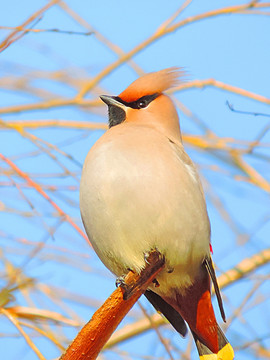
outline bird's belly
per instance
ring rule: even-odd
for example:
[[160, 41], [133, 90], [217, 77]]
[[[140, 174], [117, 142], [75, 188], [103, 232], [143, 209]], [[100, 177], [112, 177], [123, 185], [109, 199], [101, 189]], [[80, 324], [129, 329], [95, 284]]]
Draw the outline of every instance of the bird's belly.
[[[152, 249], [156, 249], [165, 256], [166, 267], [158, 279], [160, 285], [158, 293], [167, 292], [169, 288], [190, 285], [199, 268], [203, 258], [209, 252], [209, 224], [203, 196], [198, 187], [186, 172], [182, 173], [179, 164], [173, 164], [171, 168], [161, 161], [148, 161], [142, 157], [135, 167], [132, 157], [125, 153], [124, 157], [98, 159], [89, 162], [90, 166], [82, 172], [82, 187], [88, 188], [81, 197], [81, 209], [83, 221], [89, 238], [95, 250], [102, 261], [110, 270], [118, 276], [127, 273], [129, 268], [139, 272], [145, 264], [144, 255]], [[186, 181], [193, 181], [193, 184], [187, 192]]]

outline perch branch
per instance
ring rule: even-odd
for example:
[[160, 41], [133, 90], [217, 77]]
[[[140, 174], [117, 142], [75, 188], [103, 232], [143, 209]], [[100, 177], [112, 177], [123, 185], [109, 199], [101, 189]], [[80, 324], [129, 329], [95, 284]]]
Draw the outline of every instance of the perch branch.
[[[140, 274], [129, 272], [124, 281], [125, 287], [119, 286], [98, 310], [94, 314], [91, 320], [83, 327], [66, 351], [61, 357], [60, 360], [84, 360], [82, 359], [94, 360], [98, 355], [116, 328], [131, 308], [147, 288], [164, 266], [164, 258], [160, 256], [160, 253], [155, 250], [150, 253], [145, 267]], [[128, 294], [128, 297], [125, 301], [124, 299]]]
[[[270, 262], [270, 248], [265, 249], [249, 258], [244, 259], [234, 267], [222, 274], [218, 277], [218, 281], [220, 289], [223, 289], [243, 278], [252, 272]], [[115, 332], [106, 345], [104, 349], [109, 349], [116, 345], [118, 345], [128, 339], [130, 339], [149, 330], [153, 329], [153, 322], [157, 327], [168, 324], [167, 320], [159, 314], [155, 312], [155, 314], [151, 316], [151, 321], [147, 318], [143, 318], [137, 321], [127, 325]]]

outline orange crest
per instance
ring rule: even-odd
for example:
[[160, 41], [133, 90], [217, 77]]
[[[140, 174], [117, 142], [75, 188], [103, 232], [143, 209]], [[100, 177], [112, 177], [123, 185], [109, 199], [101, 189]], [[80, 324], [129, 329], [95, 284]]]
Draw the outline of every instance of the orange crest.
[[180, 83], [180, 79], [186, 74], [180, 68], [172, 67], [156, 72], [149, 73], [139, 78], [129, 85], [119, 96], [123, 100], [127, 102], [131, 102], [136, 100], [146, 95], [152, 95], [157, 93], [161, 93], [170, 88], [176, 86]]

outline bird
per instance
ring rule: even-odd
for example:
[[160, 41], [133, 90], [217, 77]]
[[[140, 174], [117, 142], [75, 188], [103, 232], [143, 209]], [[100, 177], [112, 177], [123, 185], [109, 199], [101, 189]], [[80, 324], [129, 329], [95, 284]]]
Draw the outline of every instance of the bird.
[[126, 89], [117, 96], [101, 95], [101, 99], [108, 107], [108, 129], [92, 147], [86, 157], [83, 167], [80, 186], [80, 207], [82, 220], [88, 237], [97, 255], [107, 268], [118, 277], [125, 275], [131, 270], [139, 273], [145, 267], [145, 255], [155, 248], [164, 258], [165, 267], [145, 292], [145, 296], [158, 312], [162, 313], [180, 335], [185, 337], [188, 326], [194, 338], [200, 360], [234, 360], [234, 351], [217, 322], [211, 301], [211, 283], [213, 283], [222, 317], [225, 322], [225, 315], [211, 255], [210, 225], [204, 193], [197, 169], [184, 149], [177, 110], [173, 101], [166, 91], [185, 81], [185, 73], [181, 68], [173, 67], [143, 75], [130, 84]]

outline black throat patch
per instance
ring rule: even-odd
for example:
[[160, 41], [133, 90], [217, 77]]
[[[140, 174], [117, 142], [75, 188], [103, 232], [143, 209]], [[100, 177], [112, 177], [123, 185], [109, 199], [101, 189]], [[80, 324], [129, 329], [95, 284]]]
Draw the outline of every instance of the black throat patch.
[[109, 105], [108, 108], [109, 124], [109, 128], [112, 128], [110, 127], [115, 126], [121, 123], [125, 120], [126, 116], [126, 115], [125, 111], [121, 108], [113, 105]]

